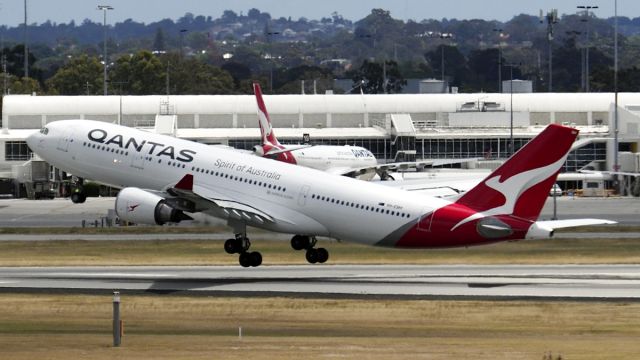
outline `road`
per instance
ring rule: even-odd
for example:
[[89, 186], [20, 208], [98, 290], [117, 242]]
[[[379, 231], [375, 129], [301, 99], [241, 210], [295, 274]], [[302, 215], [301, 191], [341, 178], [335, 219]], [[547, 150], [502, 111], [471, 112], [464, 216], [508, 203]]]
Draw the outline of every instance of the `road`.
[[594, 300], [613, 300], [640, 301], [640, 265], [403, 265], [304, 265], [300, 266], [264, 266], [257, 268], [242, 268], [238, 266], [178, 267], [20, 267], [0, 267], [0, 289], [7, 291], [22, 289], [49, 291], [85, 291], [108, 292], [117, 289], [123, 291], [193, 294], [299, 296], [342, 297], [373, 296], [397, 298], [515, 299]]
[[[88, 198], [85, 204], [73, 204], [67, 199], [41, 200], [7, 199], [0, 199], [0, 227], [24, 227], [45, 226], [76, 227], [81, 226], [82, 220], [89, 224], [106, 216], [108, 209], [112, 209], [114, 205], [114, 198]], [[564, 196], [557, 199], [557, 212], [560, 219], [587, 217], [601, 218], [614, 220], [626, 225], [640, 225], [640, 198], [627, 197], [621, 198], [572, 198]], [[195, 215], [197, 225], [224, 225], [224, 221], [201, 215]], [[553, 199], [549, 197], [542, 211], [541, 218], [550, 219], [553, 214]]]

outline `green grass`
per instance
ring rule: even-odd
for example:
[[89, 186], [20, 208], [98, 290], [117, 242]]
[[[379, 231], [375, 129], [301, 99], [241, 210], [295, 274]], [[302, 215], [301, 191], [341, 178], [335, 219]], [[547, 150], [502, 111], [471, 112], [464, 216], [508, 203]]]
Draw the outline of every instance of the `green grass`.
[[[318, 247], [326, 247], [330, 252], [329, 264], [545, 264], [629, 264], [640, 263], [640, 239], [557, 239], [499, 243], [477, 247], [446, 249], [426, 249], [422, 250], [382, 248], [345, 243], [329, 240], [319, 240]], [[111, 241], [94, 241], [70, 240], [66, 241], [0, 241], [0, 266], [127, 265], [222, 265], [237, 264], [237, 255], [227, 255], [223, 249], [223, 240], [169, 240], [141, 241], [133, 240]], [[266, 233], [262, 238], [257, 235], [252, 242], [252, 249], [262, 252], [264, 264], [305, 264], [304, 253], [290, 249], [288, 241], [270, 240]]]
[[[121, 348], [111, 348], [111, 297], [95, 295], [45, 295], [0, 294], [0, 357], [8, 359], [64, 359], [75, 358], [108, 359], [248, 359], [259, 358], [292, 359], [341, 358], [348, 359], [542, 359], [547, 352], [568, 359], [636, 359], [640, 351], [640, 304], [610, 303], [462, 301], [301, 299], [281, 297], [261, 298], [154, 296], [138, 296], [123, 294], [121, 312], [126, 327]], [[243, 328], [243, 339], [238, 338], [238, 326]]]

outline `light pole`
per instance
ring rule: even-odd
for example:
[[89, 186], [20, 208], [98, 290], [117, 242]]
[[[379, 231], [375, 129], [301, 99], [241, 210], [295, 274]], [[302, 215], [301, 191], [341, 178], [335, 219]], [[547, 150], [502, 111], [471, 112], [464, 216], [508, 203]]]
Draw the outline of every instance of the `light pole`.
[[[580, 48], [581, 64], [581, 83], [580, 87], [584, 90], [584, 81], [585, 77], [584, 66], [584, 50], [581, 46]], [[565, 31], [568, 36], [571, 36], [575, 44], [576, 35], [577, 36], [578, 36], [582, 34], [582, 32], [573, 30], [569, 31]], [[577, 42], [576, 45], [577, 47]]]
[[183, 54], [183, 40], [184, 34], [189, 30], [185, 29], [180, 29], [179, 33], [180, 37], [179, 36], [180, 44], [179, 42], [180, 50], [180, 57], [182, 60]]
[[270, 92], [273, 93], [273, 71], [274, 65], [272, 43], [272, 36], [280, 34], [280, 32], [274, 31], [267, 31], [265, 34], [267, 35], [269, 52], [270, 68]]
[[585, 92], [590, 92], [589, 59], [589, 50], [590, 46], [589, 33], [589, 24], [588, 20], [592, 12], [589, 10], [594, 9], [598, 9], [598, 6], [585, 5], [581, 5], [576, 7], [583, 10], [583, 17], [580, 21], [585, 23], [586, 31], [585, 30], [586, 36], [586, 42], [585, 47], [586, 45], [585, 66]]
[[[618, 112], [618, 27], [617, 4], [617, 0], [614, 0], [614, 171], [619, 172], [618, 149], [619, 145]], [[614, 177], [614, 184], [619, 194], [621, 194], [622, 187], [620, 181], [619, 182], [620, 177], [617, 173]]]
[[27, 78], [29, 77], [29, 73], [28, 52], [28, 36], [27, 9], [27, 0], [24, 0], [24, 77]]
[[501, 76], [502, 62], [502, 43], [503, 29], [501, 28], [494, 28], [493, 31], [498, 33], [498, 48], [499, 52], [498, 57], [498, 92], [501, 93], [502, 91], [502, 80]]
[[105, 96], [108, 94], [107, 85], [107, 68], [108, 64], [107, 51], [107, 31], [106, 18], [107, 10], [113, 10], [114, 8], [109, 5], [98, 5], [97, 9], [103, 11], [103, 27], [104, 31], [103, 52], [103, 59], [104, 63], [103, 70], [104, 70], [103, 75], [103, 92]]
[[552, 92], [553, 87], [552, 78], [552, 50], [553, 30], [553, 26], [558, 22], [557, 15], [557, 9], [551, 9], [544, 17], [542, 9], [540, 12], [540, 23], [543, 23], [546, 18], [547, 24], [547, 29], [548, 51], [548, 72], [549, 76], [548, 85], [548, 92]]
[[[444, 86], [445, 78], [445, 70], [444, 45], [444, 40], [443, 40], [441, 44], [441, 79], [443, 83], [443, 87]], [[448, 39], [453, 37], [453, 33], [442, 33], [438, 36], [442, 39]]]
[[514, 139], [513, 134], [513, 68], [522, 65], [519, 63], [511, 63], [503, 65], [510, 68], [510, 102], [510, 153], [507, 155], [512, 156], [515, 151]]

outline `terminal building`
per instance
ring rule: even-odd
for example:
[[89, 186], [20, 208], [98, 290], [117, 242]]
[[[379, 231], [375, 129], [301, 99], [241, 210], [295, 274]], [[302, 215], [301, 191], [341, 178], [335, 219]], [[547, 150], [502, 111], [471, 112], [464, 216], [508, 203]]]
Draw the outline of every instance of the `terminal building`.
[[[353, 145], [368, 147], [381, 162], [452, 158], [479, 158], [471, 167], [493, 167], [521, 147], [550, 123], [562, 124], [580, 129], [580, 136], [563, 169], [566, 188], [580, 189], [597, 186], [582, 181], [587, 176], [578, 174], [579, 170], [614, 171], [614, 156], [618, 154], [619, 172], [639, 173], [640, 161], [637, 152], [640, 139], [640, 93], [618, 93], [617, 122], [618, 149], [615, 149], [615, 101], [613, 93], [477, 93], [472, 94], [321, 95], [266, 95], [265, 100], [278, 138], [284, 143], [301, 143], [305, 134], [312, 144]], [[252, 149], [260, 140], [255, 99], [252, 95], [149, 96], [48, 96], [10, 95], [4, 97], [0, 137], [0, 179], [4, 179], [0, 191], [21, 195], [18, 184], [60, 181], [60, 174], [33, 159], [25, 141], [27, 136], [53, 121], [64, 119], [84, 119], [116, 123], [209, 144], [220, 144], [242, 149]], [[640, 190], [634, 176], [626, 176], [622, 192], [637, 194]], [[600, 175], [597, 187], [602, 190], [612, 187], [612, 177]]]

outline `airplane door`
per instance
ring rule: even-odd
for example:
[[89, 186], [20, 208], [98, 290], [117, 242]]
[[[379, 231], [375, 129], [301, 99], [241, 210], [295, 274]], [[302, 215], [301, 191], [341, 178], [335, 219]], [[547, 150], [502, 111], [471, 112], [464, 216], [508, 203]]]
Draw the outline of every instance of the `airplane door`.
[[143, 154], [135, 152], [133, 152], [133, 155], [131, 161], [131, 167], [139, 169], [144, 169], [145, 164], [146, 160], [146, 156]]
[[73, 128], [67, 128], [63, 130], [63, 133], [60, 139], [59, 137], [58, 143], [56, 148], [61, 151], [66, 152], [68, 152], [70, 142], [72, 142], [73, 134]]
[[435, 210], [431, 212], [427, 212], [425, 211], [427, 210], [423, 211], [423, 215], [418, 219], [417, 229], [420, 231], [430, 232], [431, 230], [431, 226], [435, 212], [438, 210]]
[[303, 185], [299, 194], [298, 203], [299, 206], [305, 206], [310, 189], [311, 188], [307, 185]]

